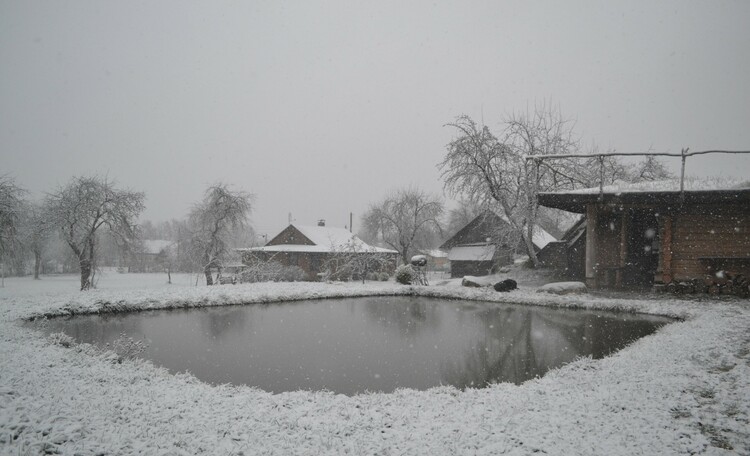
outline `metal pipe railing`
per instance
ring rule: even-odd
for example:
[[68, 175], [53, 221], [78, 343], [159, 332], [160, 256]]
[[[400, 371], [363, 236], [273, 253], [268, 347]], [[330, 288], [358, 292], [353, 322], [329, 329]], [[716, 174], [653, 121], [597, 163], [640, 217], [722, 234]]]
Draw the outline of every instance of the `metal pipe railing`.
[[525, 156], [525, 161], [533, 160], [535, 168], [535, 176], [538, 176], [539, 167], [542, 161], [546, 159], [581, 158], [595, 158], [599, 161], [600, 167], [599, 199], [603, 201], [604, 162], [604, 157], [621, 156], [654, 156], [677, 157], [681, 158], [680, 192], [684, 198], [684, 185], [686, 161], [688, 157], [700, 155], [716, 153], [731, 154], [748, 154], [750, 151], [709, 150], [701, 151], [689, 152], [689, 148], [683, 148], [679, 154], [675, 153], [657, 152], [626, 153], [616, 152], [589, 154], [558, 154]]

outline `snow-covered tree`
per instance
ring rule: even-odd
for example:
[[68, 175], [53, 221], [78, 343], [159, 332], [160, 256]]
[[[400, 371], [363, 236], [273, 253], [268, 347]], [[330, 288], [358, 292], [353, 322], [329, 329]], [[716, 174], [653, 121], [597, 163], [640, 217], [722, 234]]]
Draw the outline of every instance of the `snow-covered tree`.
[[416, 188], [407, 188], [394, 191], [387, 196], [380, 202], [371, 205], [363, 217], [363, 234], [365, 240], [370, 240], [384, 244], [399, 252], [403, 263], [408, 264], [410, 258], [417, 250], [431, 248], [437, 233], [442, 233], [440, 219], [443, 213], [443, 201], [437, 196], [428, 194]]
[[669, 171], [661, 160], [654, 156], [646, 156], [642, 161], [633, 166], [633, 167], [629, 172], [629, 182], [636, 182], [655, 181], [674, 178], [674, 174]]
[[3, 256], [10, 251], [13, 243], [15, 242], [23, 206], [23, 198], [25, 191], [15, 183], [13, 178], [6, 176], [0, 176], [0, 256]]
[[448, 144], [446, 156], [440, 165], [446, 188], [452, 195], [469, 195], [473, 200], [491, 203], [494, 210], [507, 219], [511, 230], [521, 234], [528, 254], [534, 264], [538, 263], [532, 241], [532, 233], [537, 221], [539, 208], [536, 197], [539, 192], [582, 186], [580, 163], [574, 160], [555, 160], [554, 165], [544, 161], [527, 160], [527, 157], [546, 155], [563, 155], [577, 152], [579, 145], [573, 134], [572, 123], [562, 117], [559, 111], [542, 106], [529, 113], [514, 114], [505, 119], [500, 141], [486, 126], [480, 126], [468, 116], [461, 116], [449, 125], [457, 130], [458, 136]]
[[247, 229], [248, 217], [252, 208], [252, 195], [241, 191], [232, 191], [225, 183], [219, 183], [209, 187], [205, 192], [203, 200], [195, 205], [190, 214], [191, 246], [194, 257], [200, 262], [201, 268], [205, 276], [207, 285], [213, 285], [212, 268], [221, 268], [229, 252], [231, 235], [239, 230]]
[[81, 290], [89, 290], [92, 286], [92, 275], [96, 264], [97, 246], [100, 230], [105, 229], [121, 247], [126, 248], [137, 240], [135, 221], [144, 208], [144, 193], [118, 189], [114, 183], [106, 178], [95, 177], [75, 177], [66, 185], [47, 197], [46, 204], [48, 211], [49, 222], [60, 234], [77, 258], [81, 277]]
[[54, 230], [50, 223], [50, 218], [48, 208], [42, 204], [34, 202], [30, 202], [24, 205], [24, 212], [21, 218], [21, 228], [20, 233], [21, 243], [24, 249], [34, 257], [34, 265], [33, 269], [34, 279], [38, 280], [41, 269], [43, 255], [48, 246], [51, 234]]

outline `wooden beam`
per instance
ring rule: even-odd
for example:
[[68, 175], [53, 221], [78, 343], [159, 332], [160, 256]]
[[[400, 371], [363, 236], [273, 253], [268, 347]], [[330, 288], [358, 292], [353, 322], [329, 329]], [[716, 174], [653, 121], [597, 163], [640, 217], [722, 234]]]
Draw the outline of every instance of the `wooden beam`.
[[586, 285], [593, 288], [597, 287], [596, 272], [598, 266], [597, 263], [597, 247], [596, 236], [597, 214], [597, 209], [595, 204], [589, 204], [586, 208], [586, 242], [585, 263]]
[[663, 237], [661, 241], [662, 270], [662, 282], [665, 284], [671, 283], [673, 278], [672, 267], [672, 258], [673, 254], [672, 249], [672, 224], [673, 224], [671, 215], [667, 215], [663, 217]]
[[628, 243], [629, 219], [630, 215], [629, 211], [621, 211], [620, 241], [619, 264], [619, 268], [616, 273], [616, 287], [621, 288], [623, 285], [623, 272], [626, 266], [628, 250], [627, 247]]

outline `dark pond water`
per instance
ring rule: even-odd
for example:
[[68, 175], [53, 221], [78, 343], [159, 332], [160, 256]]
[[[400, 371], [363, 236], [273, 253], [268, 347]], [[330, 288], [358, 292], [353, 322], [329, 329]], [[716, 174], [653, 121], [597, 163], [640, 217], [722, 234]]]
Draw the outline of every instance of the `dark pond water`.
[[327, 389], [338, 393], [351, 394], [367, 391], [391, 391], [400, 387], [420, 389], [449, 384], [459, 387], [482, 387], [493, 382], [521, 383], [583, 356], [604, 357], [671, 321], [666, 318], [617, 313], [506, 305], [489, 308], [472, 302], [402, 297], [378, 297], [311, 301], [291, 303], [148, 312], [103, 316], [86, 316], [50, 320], [45, 332], [64, 332], [79, 341], [100, 345], [111, 343], [122, 333], [147, 342], [150, 346], [141, 356], [174, 372], [188, 371], [205, 382], [245, 384], [273, 392]]

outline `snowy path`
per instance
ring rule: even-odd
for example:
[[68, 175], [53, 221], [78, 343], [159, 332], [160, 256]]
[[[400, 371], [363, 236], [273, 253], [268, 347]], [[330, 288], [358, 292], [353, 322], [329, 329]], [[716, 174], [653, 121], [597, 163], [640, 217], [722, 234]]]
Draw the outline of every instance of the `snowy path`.
[[[380, 283], [335, 285], [302, 283], [138, 290], [97, 290], [90, 293], [65, 293], [4, 295], [0, 301], [0, 454], [38, 454], [46, 451], [67, 454], [635, 454], [750, 454], [750, 306], [747, 301], [711, 302], [628, 300], [567, 296], [548, 296], [528, 288], [509, 294], [449, 287], [412, 288]], [[372, 394], [350, 397], [322, 392], [297, 392], [274, 395], [247, 387], [209, 386], [187, 375], [172, 375], [143, 361], [112, 362], [112, 356], [85, 345], [67, 348], [49, 343], [38, 333], [17, 325], [16, 320], [34, 315], [177, 307], [324, 297], [408, 293], [537, 304], [633, 310], [683, 317], [687, 320], [671, 324], [604, 360], [583, 359], [520, 386], [504, 384], [481, 390], [460, 391], [447, 387], [423, 391], [401, 390], [391, 394]]]

